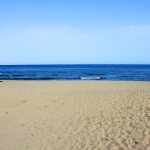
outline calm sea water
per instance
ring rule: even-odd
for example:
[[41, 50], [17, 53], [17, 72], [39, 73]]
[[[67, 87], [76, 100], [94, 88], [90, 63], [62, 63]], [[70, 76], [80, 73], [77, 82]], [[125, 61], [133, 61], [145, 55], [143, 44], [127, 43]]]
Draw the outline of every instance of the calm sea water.
[[136, 81], [150, 81], [150, 65], [5, 65], [1, 65], [0, 68], [0, 79], [3, 80], [117, 80]]

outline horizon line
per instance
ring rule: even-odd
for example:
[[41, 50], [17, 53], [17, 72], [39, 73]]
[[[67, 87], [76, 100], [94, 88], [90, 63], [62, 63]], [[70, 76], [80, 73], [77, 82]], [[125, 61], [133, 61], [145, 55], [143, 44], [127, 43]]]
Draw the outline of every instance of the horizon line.
[[80, 64], [76, 63], [78, 64], [72, 63], [74, 64], [65, 63], [63, 64], [6, 64], [0, 65], [1, 66], [19, 66], [23, 65], [21, 66], [25, 65], [23, 66], [37, 65], [37, 66], [40, 65], [150, 65], [150, 64], [145, 64], [143, 63], [139, 64], [141, 63], [138, 64], [134, 63], [136, 64], [132, 63], [134, 64], [130, 63], [132, 64], [128, 63], [119, 63], [121, 64], [114, 63], [106, 64], [108, 63], [104, 64], [105, 63], [100, 64], [92, 63], [90, 64], [86, 63], [88, 64], [82, 63], [84, 64], [80, 63], [82, 64], [78, 63]]

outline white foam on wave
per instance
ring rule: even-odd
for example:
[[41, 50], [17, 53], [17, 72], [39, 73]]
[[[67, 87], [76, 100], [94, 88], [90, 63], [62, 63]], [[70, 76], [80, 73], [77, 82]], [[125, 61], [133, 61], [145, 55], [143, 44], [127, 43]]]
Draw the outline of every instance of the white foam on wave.
[[81, 80], [98, 80], [102, 79], [102, 77], [80, 77]]
[[13, 77], [13, 74], [9, 74], [9, 77]]

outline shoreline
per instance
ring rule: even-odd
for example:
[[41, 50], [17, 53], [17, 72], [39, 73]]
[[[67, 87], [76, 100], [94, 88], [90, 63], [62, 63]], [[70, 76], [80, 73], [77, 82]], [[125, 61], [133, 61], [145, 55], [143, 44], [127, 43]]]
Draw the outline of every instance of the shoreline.
[[66, 79], [68, 80], [58, 80], [60, 79], [56, 80], [58, 79], [54, 80], [53, 79], [51, 80], [37, 80], [39, 79], [35, 80], [37, 79], [31, 80], [26, 79], [28, 80], [25, 79], [16, 79], [18, 80], [14, 79], [16, 80], [8, 79], [4, 80], [6, 79], [0, 79], [0, 81], [17, 81], [15, 82], [20, 81], [32, 81], [30, 82], [34, 81], [38, 81], [36, 82], [41, 81], [46, 81], [44, 82], [51, 81], [55, 81], [53, 82], [57, 81], [55, 82], [59, 81], [58, 82], [60, 81], [69, 82], [67, 81], [74, 82], [78, 81], [77, 82], [79, 81], [88, 82], [88, 81], [93, 82], [150, 82], [150, 81], [140, 80], [100, 80], [102, 79], [96, 80], [87, 80], [85, 79], [86, 80], [82, 79], [77, 80], [79, 79], [75, 80], [71, 79], [72, 80]]

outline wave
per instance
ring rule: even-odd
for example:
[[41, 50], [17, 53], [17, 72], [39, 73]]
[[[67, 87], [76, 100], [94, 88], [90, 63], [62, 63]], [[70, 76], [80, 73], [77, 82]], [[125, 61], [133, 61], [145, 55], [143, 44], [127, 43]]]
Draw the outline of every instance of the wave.
[[12, 78], [8, 78], [2, 77], [4, 78], [0, 78], [2, 80], [56, 80], [56, 78], [44, 78], [46, 77], [42, 78], [43, 77], [39, 78], [35, 78], [29, 77], [18, 78], [16, 77]]
[[101, 77], [80, 77], [81, 80], [101, 80], [103, 78]]
[[89, 73], [88, 76], [101, 76], [106, 74], [101, 74], [93, 73]]
[[0, 73], [0, 78], [1, 76], [6, 77], [14, 77], [25, 76], [23, 75], [11, 74], [4, 74]]

